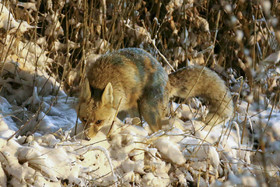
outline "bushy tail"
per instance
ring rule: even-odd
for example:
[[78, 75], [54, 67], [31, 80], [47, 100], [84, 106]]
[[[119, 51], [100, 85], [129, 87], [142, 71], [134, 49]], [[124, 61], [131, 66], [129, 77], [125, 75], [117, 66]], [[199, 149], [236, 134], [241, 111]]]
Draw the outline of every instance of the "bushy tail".
[[181, 69], [169, 75], [169, 79], [171, 87], [170, 92], [171, 97], [174, 96], [186, 99], [197, 96], [205, 98], [210, 104], [209, 108], [209, 112], [206, 117], [205, 122], [209, 125], [215, 125], [219, 123], [232, 116], [234, 108], [232, 98], [229, 90], [226, 86], [224, 81], [213, 71], [205, 67], [199, 66], [192, 66], [185, 68]]

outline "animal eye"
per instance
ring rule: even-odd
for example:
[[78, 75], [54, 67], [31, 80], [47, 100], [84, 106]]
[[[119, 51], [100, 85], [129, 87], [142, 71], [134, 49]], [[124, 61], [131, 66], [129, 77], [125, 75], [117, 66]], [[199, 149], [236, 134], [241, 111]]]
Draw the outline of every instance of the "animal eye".
[[98, 125], [99, 124], [101, 124], [102, 120], [98, 120], [94, 123]]
[[85, 123], [87, 123], [87, 118], [82, 118], [82, 121]]

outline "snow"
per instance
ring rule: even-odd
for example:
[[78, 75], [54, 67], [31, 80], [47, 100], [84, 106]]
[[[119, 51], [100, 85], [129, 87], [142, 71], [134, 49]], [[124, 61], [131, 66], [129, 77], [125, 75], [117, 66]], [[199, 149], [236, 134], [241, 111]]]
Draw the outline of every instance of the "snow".
[[174, 163], [180, 165], [184, 164], [186, 161], [186, 160], [181, 151], [179, 148], [179, 145], [174, 143], [170, 141], [168, 137], [167, 138], [161, 137], [163, 138], [160, 138], [154, 142], [155, 147], [157, 148], [162, 155], [164, 157], [171, 160]]
[[[14, 91], [13, 95], [8, 94], [9, 90], [2, 92], [0, 99], [1, 116], [0, 121], [0, 146], [1, 150], [0, 159], [2, 164], [0, 170], [1, 185], [6, 186], [8, 178], [5, 173], [9, 173], [9, 185], [16, 186], [30, 185], [37, 186], [61, 186], [62, 184], [83, 186], [94, 185], [105, 185], [109, 186], [133, 184], [143, 186], [167, 186], [175, 182], [184, 185], [197, 181], [202, 172], [214, 177], [229, 172], [228, 178], [223, 184], [238, 185], [258, 184], [253, 175], [241, 175], [240, 171], [247, 172], [246, 164], [251, 164], [252, 152], [248, 151], [253, 149], [248, 138], [241, 144], [240, 120], [244, 119], [244, 114], [240, 113], [236, 121], [215, 127], [205, 127], [204, 123], [196, 120], [192, 114], [193, 109], [186, 105], [182, 105], [178, 110], [178, 116], [170, 119], [166, 119], [165, 130], [152, 134], [147, 126], [134, 125], [140, 121], [136, 118], [127, 118], [124, 122], [117, 120], [114, 124], [110, 137], [107, 137], [109, 126], [105, 127], [90, 141], [83, 140], [82, 125], [78, 125], [77, 131], [79, 135], [73, 135], [77, 118], [75, 109], [77, 98], [67, 97], [65, 93], [59, 89], [59, 84], [52, 80], [43, 90], [43, 84], [48, 79], [43, 72], [37, 80], [43, 82], [35, 85], [31, 91], [32, 71], [26, 68], [20, 71], [20, 76], [25, 77], [25, 81], [20, 85], [20, 90], [8, 86], [15, 80], [1, 81], [4, 87]], [[270, 113], [270, 107], [264, 112], [251, 118], [251, 123], [255, 123], [255, 119], [268, 127], [268, 132], [273, 132], [275, 140], [267, 150], [274, 150], [276, 155], [280, 155], [278, 119], [280, 117], [279, 113], [273, 111], [269, 121], [267, 117]], [[271, 163], [280, 164], [277, 157], [269, 156], [271, 169], [270, 176], [277, 175], [275, 168]], [[5, 67], [8, 73], [14, 70], [13, 61], [7, 61]], [[27, 116], [32, 120], [20, 121], [15, 117], [20, 118], [23, 114]], [[20, 98], [21, 89], [30, 91], [22, 96], [26, 99]], [[200, 179], [200, 184], [210, 184], [210, 180]], [[241, 107], [246, 107], [247, 103], [241, 103], [239, 107], [240, 111], [246, 111]], [[251, 107], [249, 115], [255, 114], [255, 108]], [[213, 185], [221, 186], [218, 181], [213, 180]], [[221, 165], [230, 162], [225, 168]], [[60, 91], [53, 92], [54, 87]], [[20, 102], [23, 107], [17, 107]], [[191, 120], [182, 121], [187, 118], [191, 118]], [[175, 107], [179, 105], [173, 103]]]
[[26, 21], [19, 21], [19, 22], [15, 20], [15, 19], [8, 9], [2, 4], [0, 4], [0, 11], [1, 9], [0, 16], [0, 28], [5, 28], [3, 29], [8, 30], [13, 29], [15, 31], [18, 27], [20, 32], [26, 32], [29, 28], [33, 28], [33, 27], [29, 25]]

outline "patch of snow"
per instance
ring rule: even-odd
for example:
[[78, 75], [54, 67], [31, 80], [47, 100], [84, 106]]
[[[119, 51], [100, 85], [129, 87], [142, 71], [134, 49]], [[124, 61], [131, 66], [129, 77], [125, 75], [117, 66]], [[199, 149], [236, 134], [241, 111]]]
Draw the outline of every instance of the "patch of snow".
[[154, 142], [155, 147], [159, 150], [163, 157], [167, 159], [172, 161], [174, 163], [180, 165], [184, 164], [186, 161], [185, 157], [184, 156], [179, 148], [178, 144], [176, 144], [169, 140], [169, 137], [165, 137], [167, 138], [160, 138]]

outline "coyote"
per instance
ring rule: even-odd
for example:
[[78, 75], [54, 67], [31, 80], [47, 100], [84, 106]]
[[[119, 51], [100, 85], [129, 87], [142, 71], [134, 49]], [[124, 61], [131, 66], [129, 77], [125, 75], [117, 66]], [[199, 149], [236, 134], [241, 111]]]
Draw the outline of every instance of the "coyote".
[[78, 116], [83, 123], [85, 130], [85, 135], [88, 139], [94, 137], [103, 125], [112, 122], [118, 109], [118, 117], [122, 119], [126, 116], [141, 116], [149, 125], [152, 131], [157, 131], [161, 129], [162, 123], [162, 118], [167, 114], [169, 99], [174, 96], [185, 99], [192, 97], [199, 96], [204, 98], [209, 101], [209, 112], [204, 120], [205, 124], [212, 125], [220, 123], [233, 115], [233, 104], [230, 92], [221, 78], [213, 71], [205, 67], [199, 66], [192, 66], [184, 68], [168, 75], [159, 62], [150, 53], [138, 48], [125, 48], [109, 53], [103, 55], [89, 66], [84, 83], [81, 90], [78, 109]]

